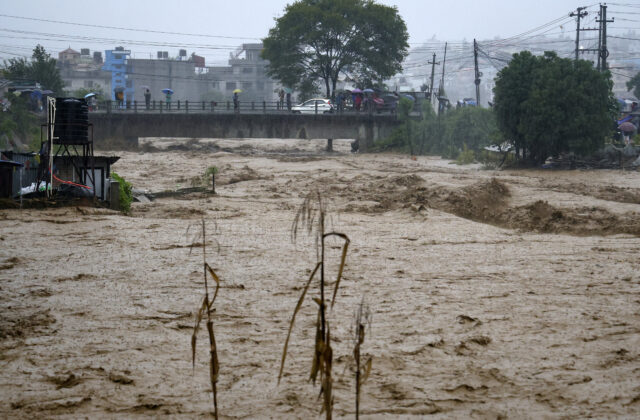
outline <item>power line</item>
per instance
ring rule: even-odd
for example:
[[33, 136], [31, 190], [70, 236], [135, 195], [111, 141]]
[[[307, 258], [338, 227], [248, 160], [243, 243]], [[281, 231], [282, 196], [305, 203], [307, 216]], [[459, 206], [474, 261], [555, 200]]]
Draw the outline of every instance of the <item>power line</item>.
[[136, 28], [130, 28], [120, 27], [101, 25], [62, 21], [19, 16], [0, 14], [0, 17], [33, 21], [53, 23], [94, 28], [112, 29], [136, 32], [140, 32], [162, 34], [187, 36], [191, 36], [213, 38], [233, 39], [244, 40], [261, 40], [261, 38], [251, 37], [238, 37], [218, 35], [212, 35], [191, 33], [187, 33], [164, 31]]

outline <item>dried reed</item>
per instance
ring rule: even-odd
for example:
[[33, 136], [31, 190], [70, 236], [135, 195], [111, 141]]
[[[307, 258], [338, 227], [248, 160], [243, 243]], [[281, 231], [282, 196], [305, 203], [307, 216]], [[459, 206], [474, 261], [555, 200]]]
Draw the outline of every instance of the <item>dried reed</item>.
[[344, 240], [339, 268], [333, 292], [332, 303], [333, 308], [344, 269], [348, 247], [350, 241], [346, 234], [331, 231], [325, 234], [326, 220], [326, 207], [319, 190], [307, 195], [297, 212], [292, 227], [292, 240], [295, 242], [299, 230], [304, 229], [309, 234], [314, 234], [318, 261], [304, 287], [293, 313], [284, 346], [278, 379], [279, 383], [283, 373], [289, 341], [297, 313], [301, 307], [311, 283], [319, 269], [320, 277], [319, 287], [320, 297], [312, 299], [318, 304], [318, 312], [316, 324], [316, 335], [314, 356], [311, 370], [310, 379], [315, 384], [319, 372], [320, 375], [321, 389], [320, 394], [323, 398], [323, 404], [321, 413], [325, 411], [326, 419], [331, 419], [333, 404], [331, 368], [332, 370], [332, 357], [331, 338], [329, 324], [326, 320], [325, 285], [325, 240], [330, 237], [337, 237]]
[[[197, 334], [205, 312], [207, 316], [207, 328], [210, 346], [210, 379], [213, 393], [214, 415], [215, 419], [218, 420], [217, 397], [217, 383], [219, 371], [219, 363], [218, 358], [212, 318], [212, 307], [217, 296], [220, 285], [220, 280], [216, 273], [206, 261], [206, 232], [204, 218], [202, 221], [202, 238], [203, 260], [203, 273], [205, 289], [205, 293], [203, 301], [197, 313], [194, 329], [191, 340], [193, 369], [195, 370], [195, 361]], [[209, 302], [207, 272], [215, 282], [216, 286], [213, 298]]]
[[364, 342], [366, 327], [371, 325], [371, 314], [368, 306], [364, 303], [364, 296], [355, 314], [354, 343], [354, 348], [353, 352], [356, 365], [356, 419], [359, 419], [360, 394], [361, 386], [367, 379], [370, 373], [372, 365], [372, 360], [371, 356], [364, 364], [364, 372], [361, 371], [361, 347]]

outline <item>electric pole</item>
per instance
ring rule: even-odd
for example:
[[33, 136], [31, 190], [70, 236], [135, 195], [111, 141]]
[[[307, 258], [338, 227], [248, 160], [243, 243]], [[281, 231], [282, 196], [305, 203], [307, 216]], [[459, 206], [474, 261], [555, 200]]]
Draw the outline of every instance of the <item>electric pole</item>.
[[476, 91], [476, 107], [480, 107], [480, 86], [481, 78], [480, 80], [481, 73], [479, 72], [478, 63], [478, 45], [476, 39], [474, 39], [474, 56], [475, 76], [475, 80], [474, 80]]
[[433, 57], [432, 61], [427, 63], [432, 65], [430, 81], [429, 94], [429, 102], [433, 104], [433, 96], [434, 90], [433, 88], [434, 84], [435, 64], [439, 65], [440, 63], [436, 61], [436, 53], [433, 53]]
[[607, 48], [607, 23], [614, 22], [614, 18], [607, 20], [607, 8], [606, 4], [604, 5], [600, 5], [600, 20], [596, 21], [599, 22], [601, 26], [600, 37], [600, 41], [598, 55], [598, 67], [600, 71], [607, 71], [607, 64], [606, 60], [609, 55], [609, 52]]
[[445, 43], [444, 56], [442, 66], [442, 75], [438, 92], [438, 115], [440, 115], [443, 109], [443, 104], [441, 101], [442, 94], [444, 89], [444, 79], [445, 71], [446, 57], [447, 47], [448, 43]]
[[588, 14], [588, 12], [584, 11], [583, 13], [583, 10], [587, 8], [585, 7], [578, 7], [576, 12], [573, 12], [568, 15], [572, 17], [576, 16], [576, 20], [577, 26], [576, 33], [575, 60], [578, 60], [579, 50], [580, 28], [580, 20]]

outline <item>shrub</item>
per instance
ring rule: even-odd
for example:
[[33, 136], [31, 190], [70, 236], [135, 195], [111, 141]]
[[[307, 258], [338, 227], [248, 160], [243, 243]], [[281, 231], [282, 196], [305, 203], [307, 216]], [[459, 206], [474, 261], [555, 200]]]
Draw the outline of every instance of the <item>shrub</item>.
[[116, 173], [112, 171], [111, 177], [119, 183], [119, 197], [120, 209], [125, 213], [130, 212], [131, 204], [133, 200], [132, 191], [132, 185], [123, 178]]
[[458, 165], [464, 165], [473, 163], [475, 160], [475, 156], [474, 151], [468, 148], [466, 144], [463, 144], [463, 150], [459, 153], [457, 157], [456, 162]]

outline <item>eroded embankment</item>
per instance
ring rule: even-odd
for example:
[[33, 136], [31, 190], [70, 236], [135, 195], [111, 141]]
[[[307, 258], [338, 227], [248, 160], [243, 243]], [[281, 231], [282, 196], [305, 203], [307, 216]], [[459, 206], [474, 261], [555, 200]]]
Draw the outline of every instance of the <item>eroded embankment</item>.
[[537, 200], [525, 205], [514, 206], [510, 204], [510, 189], [505, 182], [493, 178], [488, 181], [483, 181], [461, 188], [453, 188], [440, 186], [428, 187], [422, 178], [416, 175], [403, 175], [379, 181], [373, 188], [368, 188], [352, 193], [361, 200], [378, 202], [370, 206], [347, 206], [346, 211], [353, 210], [368, 212], [383, 212], [400, 208], [412, 208], [418, 210], [422, 208], [430, 208], [454, 214], [460, 217], [505, 228], [548, 233], [566, 233], [576, 235], [597, 235], [628, 234], [640, 236], [640, 213], [615, 214], [601, 207], [581, 207], [577, 208], [557, 207], [542, 200]]

